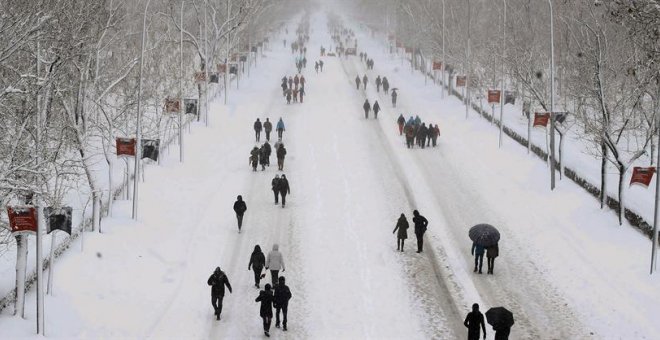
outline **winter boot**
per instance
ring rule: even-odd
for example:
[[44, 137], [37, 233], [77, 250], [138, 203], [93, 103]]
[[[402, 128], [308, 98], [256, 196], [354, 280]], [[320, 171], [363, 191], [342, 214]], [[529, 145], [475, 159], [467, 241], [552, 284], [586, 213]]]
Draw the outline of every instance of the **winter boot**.
[[264, 331], [264, 333], [266, 337], [270, 337], [270, 335], [268, 331]]
[[287, 331], [287, 327], [286, 324], [283, 324], [283, 331]]

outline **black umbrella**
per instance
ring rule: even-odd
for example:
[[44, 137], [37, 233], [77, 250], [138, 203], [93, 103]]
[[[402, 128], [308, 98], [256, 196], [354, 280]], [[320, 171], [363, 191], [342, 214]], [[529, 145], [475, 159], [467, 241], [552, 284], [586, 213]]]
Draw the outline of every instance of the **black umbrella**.
[[503, 307], [493, 307], [488, 310], [485, 314], [488, 323], [493, 326], [494, 329], [506, 328], [510, 328], [514, 324], [514, 320], [512, 312]]
[[476, 244], [481, 246], [488, 247], [493, 246], [497, 244], [500, 238], [499, 232], [496, 228], [491, 225], [487, 224], [479, 224], [472, 227], [469, 231], [469, 236], [472, 241]]

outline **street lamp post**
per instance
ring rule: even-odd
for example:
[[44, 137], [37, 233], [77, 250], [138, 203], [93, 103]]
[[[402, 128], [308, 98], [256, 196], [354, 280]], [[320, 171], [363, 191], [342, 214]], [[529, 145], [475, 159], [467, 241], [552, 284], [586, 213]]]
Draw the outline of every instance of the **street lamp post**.
[[550, 24], [551, 46], [551, 60], [550, 71], [551, 85], [550, 94], [551, 92], [550, 101], [550, 155], [549, 155], [551, 178], [551, 190], [554, 190], [555, 186], [555, 171], [554, 167], [555, 159], [555, 130], [554, 103], [554, 90], [555, 86], [554, 79], [554, 36], [553, 17], [553, 13], [552, 0], [548, 0], [550, 11]]
[[444, 100], [445, 96], [445, 69], [446, 65], [445, 44], [445, 0], [443, 0], [442, 3], [442, 57], [441, 72], [442, 82], [441, 86], [442, 92], [442, 97]]
[[471, 9], [470, 2], [471, 1], [467, 0], [468, 10], [467, 36], [467, 69], [466, 76], [465, 93], [465, 97], [466, 119], [467, 119], [469, 115], [470, 97], [470, 39], [470, 21]]
[[141, 50], [140, 63], [140, 68], [138, 92], [137, 112], [136, 135], [134, 173], [133, 207], [132, 208], [132, 218], [136, 220], [138, 215], [137, 211], [138, 207], [138, 194], [139, 172], [139, 164], [141, 156], [141, 100], [144, 63], [144, 54], [146, 35], [146, 14], [151, 0], [147, 0], [143, 16], [143, 26]]
[[502, 29], [503, 33], [502, 46], [503, 55], [502, 60], [501, 86], [500, 97], [500, 115], [499, 138], [499, 147], [501, 148], [502, 144], [503, 126], [503, 118], [504, 96], [505, 69], [506, 51], [506, 0], [503, 0], [504, 4], [503, 24]]
[[185, 1], [182, 1], [181, 5], [180, 28], [180, 94], [179, 92], [180, 107], [178, 121], [179, 119], [179, 144], [180, 162], [183, 162], [184, 158], [183, 135], [183, 113], [185, 109], [184, 101], [183, 82], [184, 77], [183, 64], [183, 17], [184, 5]]
[[209, 64], [210, 59], [208, 53], [208, 35], [207, 16], [207, 12], [208, 4], [205, 0], [204, 5], [204, 33], [205, 65], [204, 69], [205, 73], [205, 86], [204, 84], [205, 90], [205, 124], [208, 128], [209, 124], [209, 115], [208, 111], [209, 111], [208, 107], [209, 103], [208, 99], [209, 95], [208, 90], [209, 76], [208, 72]]

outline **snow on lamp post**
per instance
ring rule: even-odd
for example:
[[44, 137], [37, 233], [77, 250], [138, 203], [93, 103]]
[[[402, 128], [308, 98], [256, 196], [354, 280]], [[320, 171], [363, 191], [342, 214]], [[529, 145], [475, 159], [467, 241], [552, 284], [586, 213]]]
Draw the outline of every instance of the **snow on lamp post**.
[[470, 66], [470, 19], [471, 9], [470, 2], [471, 1], [467, 0], [468, 12], [467, 35], [467, 65], [465, 95], [466, 120], [469, 116], [470, 96]]
[[442, 61], [441, 70], [442, 82], [441, 86], [442, 92], [442, 97], [444, 100], [445, 96], [445, 66], [446, 62], [445, 47], [445, 0], [443, 0], [442, 3]]
[[179, 121], [179, 150], [180, 162], [184, 162], [183, 134], [183, 113], [185, 109], [184, 101], [183, 96], [183, 81], [184, 77], [183, 64], [183, 23], [184, 5], [185, 1], [182, 1], [181, 5], [180, 24], [180, 87], [180, 91], [179, 95], [180, 105], [178, 121]]
[[132, 218], [137, 220], [138, 198], [139, 168], [141, 148], [141, 102], [144, 62], [144, 54], [146, 35], [146, 14], [151, 0], [147, 0], [143, 16], [143, 27], [141, 49], [139, 83], [138, 90], [137, 113], [136, 136], [136, 141], [134, 171], [134, 184], [133, 197]]
[[502, 61], [501, 85], [500, 96], [500, 115], [499, 138], [499, 147], [501, 148], [502, 144], [503, 126], [503, 109], [505, 101], [504, 94], [505, 71], [506, 49], [506, 0], [502, 0], [504, 1], [502, 32], [503, 30], [502, 47], [503, 54]]

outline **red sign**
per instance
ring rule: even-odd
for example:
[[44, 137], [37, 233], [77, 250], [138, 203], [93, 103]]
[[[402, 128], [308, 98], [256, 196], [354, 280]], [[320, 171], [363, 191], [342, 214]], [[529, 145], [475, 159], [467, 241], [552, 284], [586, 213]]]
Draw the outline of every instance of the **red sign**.
[[37, 219], [37, 213], [35, 208], [31, 206], [17, 206], [13, 207], [7, 207], [8, 215], [10, 223], [11, 231], [12, 233], [27, 232], [32, 232], [36, 233], [38, 224]]
[[235, 62], [239, 61], [238, 60], [238, 55], [236, 54], [232, 54], [231, 57], [230, 61]]
[[205, 72], [196, 72], [194, 76], [195, 81], [198, 83], [202, 83], [206, 81], [206, 76]]
[[442, 62], [439, 62], [433, 61], [432, 68], [434, 70], [441, 70], [442, 68]]
[[413, 51], [412, 47], [405, 47], [405, 53], [412, 53]]
[[117, 156], [123, 155], [134, 156], [135, 156], [136, 143], [136, 139], [134, 138], [118, 138], [120, 137], [116, 138], [116, 150]]
[[543, 113], [536, 112], [534, 118], [533, 127], [540, 126], [546, 127], [550, 118], [550, 113], [547, 112]]
[[651, 181], [656, 170], [656, 167], [633, 167], [633, 173], [631, 178], [630, 185], [635, 184], [639, 184], [648, 187]]
[[500, 101], [500, 90], [488, 90], [488, 102], [489, 104], [494, 103], [499, 103]]
[[227, 68], [226, 64], [217, 64], [217, 69], [219, 73], [225, 73], [226, 71], [226, 66]]
[[178, 99], [172, 99], [166, 98], [165, 101], [165, 110], [163, 110], [167, 113], [176, 113], [180, 111], [180, 103]]
[[464, 87], [466, 84], [466, 76], [457, 76], [456, 79], [456, 86], [459, 87]]

